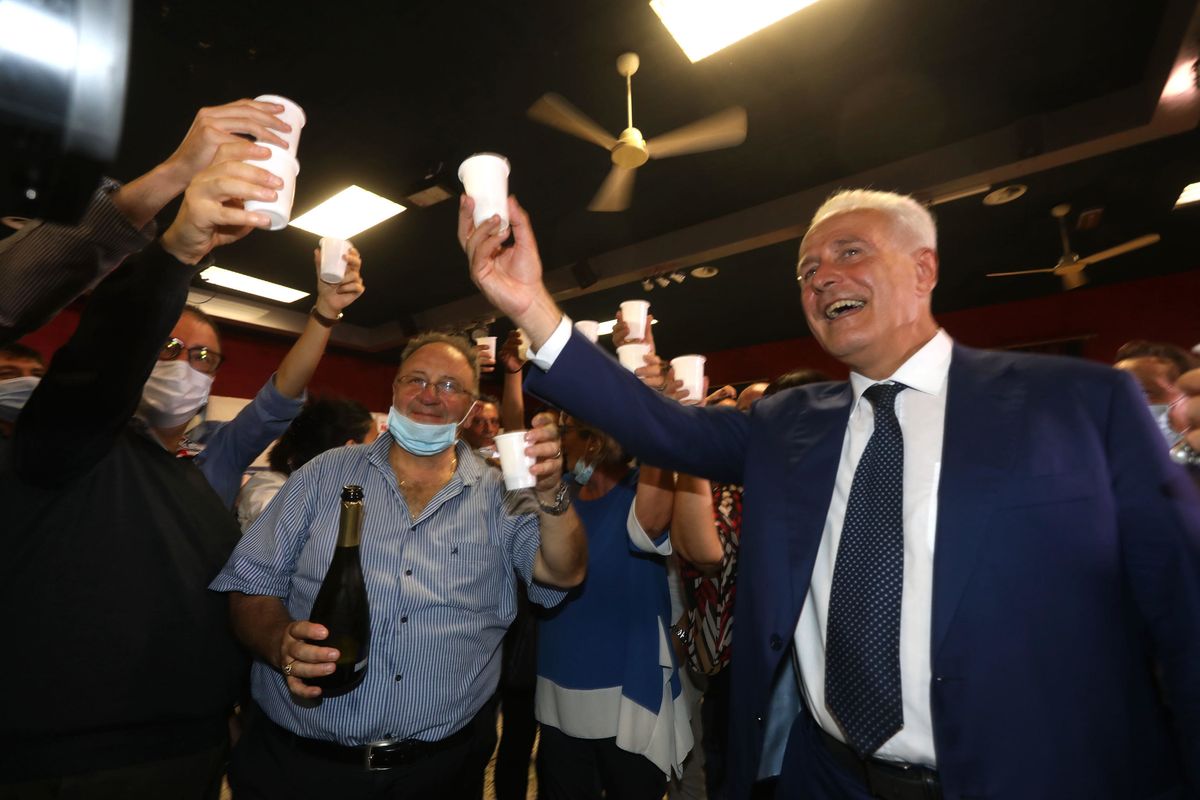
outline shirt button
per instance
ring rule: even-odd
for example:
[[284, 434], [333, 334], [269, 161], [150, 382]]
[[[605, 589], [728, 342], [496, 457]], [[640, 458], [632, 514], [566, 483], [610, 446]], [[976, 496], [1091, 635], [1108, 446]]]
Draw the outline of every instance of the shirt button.
[[406, 616], [402, 616], [400, 620], [401, 623], [407, 623], [408, 619], [408, 617]]
[[[398, 682], [402, 679], [402, 675], [401, 674], [397, 674], [394, 676], [394, 680]], [[389, 733], [389, 739], [391, 735]]]
[[412, 574], [412, 570], [410, 569], [406, 569], [404, 574], [407, 576], [411, 576]]
[[771, 649], [777, 651], [781, 649], [783, 645], [783, 641], [780, 636], [776, 634], [772, 634], [770, 638], [769, 642]]

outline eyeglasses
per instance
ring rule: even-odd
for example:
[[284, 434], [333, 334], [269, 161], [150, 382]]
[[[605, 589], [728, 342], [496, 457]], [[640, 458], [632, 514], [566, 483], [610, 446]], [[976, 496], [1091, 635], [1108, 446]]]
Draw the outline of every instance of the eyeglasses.
[[455, 397], [462, 396], [475, 397], [472, 393], [467, 390], [456, 380], [447, 378], [436, 381], [431, 381], [424, 376], [411, 374], [400, 376], [395, 380], [397, 384], [416, 393], [424, 392], [426, 388], [432, 385], [436, 396], [441, 397]]
[[166, 342], [157, 358], [162, 361], [169, 361], [177, 359], [181, 353], [186, 352], [189, 365], [198, 371], [205, 374], [214, 374], [223, 361], [223, 357], [220, 353], [205, 346], [195, 346], [188, 348], [184, 342], [177, 338], [173, 337]]

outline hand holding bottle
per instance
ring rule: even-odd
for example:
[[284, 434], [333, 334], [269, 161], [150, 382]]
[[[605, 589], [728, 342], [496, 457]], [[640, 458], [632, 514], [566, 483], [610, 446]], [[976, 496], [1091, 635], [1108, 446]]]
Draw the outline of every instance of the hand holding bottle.
[[329, 631], [322, 625], [305, 620], [292, 622], [284, 629], [279, 646], [278, 666], [285, 675], [289, 691], [298, 698], [311, 699], [319, 697], [322, 693], [321, 688], [309, 684], [304, 680], [332, 675], [340, 654], [338, 649], [312, 644], [313, 641], [322, 641], [328, 637]]

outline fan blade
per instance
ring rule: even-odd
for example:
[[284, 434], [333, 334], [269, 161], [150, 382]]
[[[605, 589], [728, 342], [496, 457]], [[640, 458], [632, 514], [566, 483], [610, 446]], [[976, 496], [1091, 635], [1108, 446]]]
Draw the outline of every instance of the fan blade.
[[1159, 242], [1161, 238], [1159, 234], [1149, 234], [1097, 253], [1079, 259], [1081, 263], [1090, 264], [1109, 259]]
[[615, 212], [622, 211], [628, 208], [631, 202], [636, 170], [628, 169], [614, 165], [587, 209], [596, 212]]
[[1089, 282], [1084, 271], [1080, 270], [1061, 274], [1060, 276], [1064, 290], [1069, 290], [1078, 288]]
[[736, 106], [654, 138], [646, 143], [650, 158], [663, 158], [730, 147], [741, 144], [746, 139], [747, 127], [747, 113], [743, 107]]
[[594, 121], [562, 97], [552, 92], [538, 99], [528, 110], [527, 115], [536, 121], [582, 139], [596, 144], [606, 150], [611, 150], [616, 144], [617, 140]]
[[1050, 268], [1046, 269], [1038, 269], [1006, 272], [994, 273], [988, 273], [986, 277], [996, 277], [1020, 275], [1044, 273], [1051, 273], [1055, 272], [1055, 268]]

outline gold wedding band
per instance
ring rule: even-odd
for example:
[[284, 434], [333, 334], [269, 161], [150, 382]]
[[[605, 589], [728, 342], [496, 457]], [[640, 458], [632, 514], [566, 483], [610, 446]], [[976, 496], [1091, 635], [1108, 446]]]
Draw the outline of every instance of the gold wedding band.
[[293, 667], [296, 662], [294, 659], [284, 666], [282, 670], [285, 676], [290, 677], [292, 676]]

